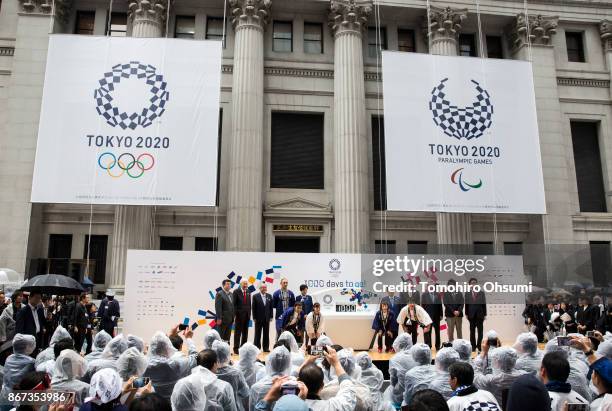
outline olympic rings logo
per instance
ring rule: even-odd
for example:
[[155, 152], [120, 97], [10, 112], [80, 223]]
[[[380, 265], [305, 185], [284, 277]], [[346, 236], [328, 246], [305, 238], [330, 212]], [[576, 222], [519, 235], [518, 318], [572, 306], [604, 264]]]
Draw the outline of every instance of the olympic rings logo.
[[[126, 174], [133, 179], [140, 178], [147, 171], [153, 168], [156, 159], [150, 153], [143, 153], [136, 157], [130, 153], [124, 153], [116, 157], [112, 152], [103, 152], [98, 158], [98, 164], [100, 168], [107, 171], [108, 175], [114, 178], [119, 178]], [[116, 165], [119, 168], [119, 172], [112, 173]]]

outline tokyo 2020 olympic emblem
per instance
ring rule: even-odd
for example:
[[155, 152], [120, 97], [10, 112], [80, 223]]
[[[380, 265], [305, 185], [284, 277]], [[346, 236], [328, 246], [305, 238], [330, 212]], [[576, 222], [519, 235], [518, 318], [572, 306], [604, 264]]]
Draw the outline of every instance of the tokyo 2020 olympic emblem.
[[[162, 116], [165, 111], [169, 97], [169, 93], [167, 89], [167, 84], [162, 75], [158, 74], [154, 66], [142, 64], [137, 61], [132, 61], [126, 64], [118, 64], [112, 67], [112, 71], [105, 73], [103, 78], [99, 80], [100, 87], [94, 90], [94, 97], [98, 114], [104, 118], [108, 124], [114, 127], [118, 126], [123, 129], [134, 129], [138, 126], [145, 128], [151, 125], [155, 119]], [[144, 81], [150, 88], [151, 97], [141, 112], [128, 113], [113, 104], [113, 98], [112, 93], [115, 89], [116, 85], [120, 83], [121, 79], [125, 79], [135, 77]]]
[[332, 271], [336, 271], [340, 269], [341, 264], [339, 260], [335, 258], [332, 258], [329, 263], [329, 267]]
[[471, 80], [474, 85], [477, 92], [476, 101], [470, 106], [460, 108], [449, 101], [444, 91], [448, 78], [444, 78], [432, 91], [429, 107], [433, 115], [433, 121], [446, 135], [459, 139], [464, 138], [468, 140], [475, 138], [481, 137], [486, 130], [492, 126], [493, 107], [488, 91], [482, 88], [478, 82]]
[[108, 175], [114, 178], [122, 177], [125, 174], [134, 179], [139, 178], [144, 175], [145, 171], [152, 169], [155, 163], [154, 156], [148, 153], [143, 153], [136, 157], [132, 154], [127, 152], [122, 154], [117, 157], [112, 152], [103, 152], [98, 158], [98, 164], [100, 168], [107, 171]]

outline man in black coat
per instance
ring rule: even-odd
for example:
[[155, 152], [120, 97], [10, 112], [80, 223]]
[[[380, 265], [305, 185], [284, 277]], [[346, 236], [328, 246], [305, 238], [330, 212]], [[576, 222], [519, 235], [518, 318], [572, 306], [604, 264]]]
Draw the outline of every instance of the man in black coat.
[[[100, 329], [105, 330], [109, 335], [114, 336], [114, 329], [117, 325], [118, 319], [120, 316], [120, 306], [117, 300], [114, 299], [115, 296], [114, 291], [109, 289], [106, 293], [106, 297], [102, 301], [100, 307], [98, 311], [98, 316], [100, 319]], [[79, 303], [77, 301], [75, 308], [75, 310]], [[74, 318], [74, 315], [71, 317]]]
[[231, 282], [228, 278], [222, 281], [222, 289], [218, 291], [215, 298], [216, 327], [222, 340], [229, 343], [231, 335], [231, 330], [234, 319], [234, 304], [231, 292]]
[[24, 305], [16, 314], [16, 333], [32, 335], [36, 338], [36, 349], [40, 350], [42, 347], [45, 330], [44, 326], [45, 322], [44, 309], [40, 306], [41, 298], [41, 294], [33, 292], [28, 296], [28, 304]]
[[83, 294], [79, 297], [79, 301], [76, 305], [74, 311], [74, 318], [72, 323], [74, 330], [74, 347], [76, 352], [80, 353], [86, 335], [90, 324], [89, 319], [89, 315], [87, 309], [87, 305], [89, 302], [87, 294]]
[[[443, 299], [444, 305], [444, 316], [445, 314], [448, 329], [447, 330], [449, 342], [453, 342], [455, 335], [455, 331], [456, 329], [458, 339], [462, 339], [462, 324], [464, 305], [464, 295], [460, 292], [456, 291], [448, 292], [444, 293]], [[449, 287], [455, 287], [457, 282], [453, 279], [449, 279], [447, 283]]]
[[[259, 293], [253, 294], [252, 305], [252, 314], [255, 328], [254, 345], [265, 352], [269, 352], [269, 326], [273, 316], [273, 305], [272, 296], [267, 293], [267, 287], [266, 283], [262, 283]], [[262, 334], [263, 332], [263, 345], [261, 345], [261, 340]]]
[[598, 307], [591, 306], [589, 301], [587, 297], [581, 297], [579, 300], [579, 306], [576, 312], [576, 321], [578, 324], [578, 332], [585, 335], [587, 331], [590, 331], [595, 329], [596, 320], [598, 316], [597, 309], [598, 311]]
[[424, 292], [421, 296], [421, 306], [424, 308], [431, 318], [432, 322], [430, 330], [424, 333], [424, 341], [431, 349], [432, 345], [432, 337], [431, 339], [432, 327], [435, 331], [435, 346], [436, 350], [439, 350], [441, 345], [440, 330], [440, 323], [442, 316], [442, 299], [437, 293]]
[[[478, 349], [480, 351], [483, 333], [483, 324], [486, 318], [487, 314], [486, 300], [484, 292], [481, 290], [477, 292], [473, 290], [470, 292], [465, 292], [465, 313], [470, 325], [470, 340], [473, 352]], [[477, 278], [471, 278], [468, 283], [472, 286], [477, 285]]]
[[251, 312], [251, 294], [248, 289], [248, 281], [245, 279], [240, 282], [240, 287], [233, 291], [233, 296], [235, 315], [234, 346], [234, 354], [238, 354], [241, 345], [247, 342], [248, 336], [248, 329]]

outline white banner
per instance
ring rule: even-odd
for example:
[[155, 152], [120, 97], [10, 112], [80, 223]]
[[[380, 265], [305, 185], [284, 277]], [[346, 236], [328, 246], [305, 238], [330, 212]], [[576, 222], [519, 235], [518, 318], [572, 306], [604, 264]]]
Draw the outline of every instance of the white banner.
[[221, 60], [221, 42], [157, 38], [127, 38], [68, 35], [52, 35], [49, 42], [32, 191], [32, 202], [106, 204], [210, 206], [216, 203], [217, 157]]
[[[247, 279], [251, 292], [258, 292], [260, 283], [267, 283], [270, 296], [280, 288], [280, 278], [287, 278], [290, 290], [297, 296], [301, 284], [306, 284], [314, 302], [319, 302], [326, 319], [327, 334], [337, 343], [361, 349], [368, 347], [372, 334], [371, 325], [380, 300], [387, 293], [376, 290], [383, 284], [396, 283], [388, 274], [372, 280], [374, 261], [386, 260], [395, 261], [397, 256], [383, 255], [241, 252], [213, 252], [129, 250], [126, 264], [125, 303], [122, 309], [125, 331], [148, 339], [158, 330], [167, 330], [178, 323], [195, 326], [196, 341], [200, 344], [205, 331], [214, 325], [215, 311], [214, 298], [224, 279], [231, 279], [233, 289], [242, 278]], [[484, 270], [465, 273], [435, 272], [438, 284], [446, 284], [449, 278], [454, 278], [460, 283], [475, 275], [483, 286], [489, 282], [504, 284], [526, 284], [521, 256], [476, 256], [483, 261]], [[513, 339], [523, 328], [522, 311], [525, 305], [516, 303], [523, 294], [516, 293], [511, 304], [501, 294], [487, 293], [488, 311], [486, 329], [495, 329], [504, 340]], [[439, 261], [439, 256], [412, 255], [407, 257], [412, 263]], [[414, 271], [416, 281], [424, 284], [427, 278], [422, 268]], [[271, 339], [277, 334], [273, 321], [270, 327]], [[354, 310], [343, 310], [350, 305]]]
[[387, 201], [388, 210], [484, 213], [525, 213], [542, 214], [546, 211], [531, 63], [522, 61], [439, 56], [415, 53], [383, 52], [383, 74]]

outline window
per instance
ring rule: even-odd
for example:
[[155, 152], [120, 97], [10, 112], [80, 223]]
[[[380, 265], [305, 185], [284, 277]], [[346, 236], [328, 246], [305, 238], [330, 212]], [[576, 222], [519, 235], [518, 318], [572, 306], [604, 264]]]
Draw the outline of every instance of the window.
[[193, 39], [195, 34], [195, 16], [176, 16], [175, 29], [175, 38], [180, 38]]
[[474, 254], [477, 255], [489, 255], [494, 254], [494, 249], [493, 242], [487, 241], [475, 241], [474, 244]]
[[521, 242], [504, 242], [504, 254], [507, 255], [523, 255], [523, 243]]
[[503, 55], [502, 36], [486, 36], [487, 56], [489, 58], [494, 58], [503, 59]]
[[72, 248], [72, 234], [50, 234], [49, 238], [48, 253], [48, 273], [61, 274], [68, 275]]
[[176, 237], [160, 236], [160, 250], [182, 250], [183, 246], [183, 238], [181, 237]]
[[384, 118], [381, 116], [372, 116], [372, 144], [373, 166], [374, 210], [387, 210], [386, 185], [386, 172], [385, 149], [384, 126]]
[[410, 254], [427, 254], [428, 248], [428, 242], [426, 241], [408, 241], [407, 244], [408, 248], [407, 249], [407, 253]]
[[323, 31], [322, 24], [318, 23], [304, 23], [304, 52], [311, 54], [319, 54], [323, 53]]
[[301, 113], [273, 112], [271, 122], [271, 180], [270, 184], [272, 188], [324, 189], [324, 145], [323, 114], [316, 113], [310, 114]]
[[572, 141], [577, 182], [580, 212], [606, 212], [607, 210], [603, 179], [600, 152], [598, 138], [598, 123], [573, 121], [571, 124]]
[[320, 253], [320, 237], [306, 237], [302, 238], [298, 237], [285, 237], [275, 236], [275, 252], [288, 253]]
[[591, 266], [593, 278], [593, 284], [596, 286], [604, 287], [608, 286], [610, 277], [612, 278], [610, 241], [589, 241], [591, 261]]
[[273, 51], [278, 52], [293, 52], [292, 37], [292, 22], [274, 21], [273, 26]]
[[396, 252], [396, 241], [394, 240], [375, 240], [375, 248], [374, 252], [377, 254], [395, 254]]
[[461, 34], [459, 38], [459, 50], [460, 56], [467, 56], [476, 57], [477, 55], [475, 43], [475, 34]]
[[115, 37], [125, 37], [127, 34], [127, 13], [113, 12], [110, 19], [110, 36]]
[[93, 35], [94, 31], [95, 11], [77, 11], [76, 16], [75, 29], [74, 33], [84, 35]]
[[[224, 36], [224, 19], [216, 17], [207, 17], [206, 30], [205, 39], [210, 40], [223, 40]], [[222, 46], [225, 47], [225, 41]]]
[[584, 46], [583, 39], [583, 32], [565, 32], [568, 58], [568, 62], [585, 62]]
[[86, 234], [83, 255], [83, 259], [89, 259], [94, 261], [90, 268], [89, 278], [96, 284], [104, 284], [105, 282], [108, 236], [104, 235], [92, 235], [90, 240], [89, 235]]
[[380, 50], [387, 50], [387, 43], [386, 28], [382, 27], [377, 28], [375, 27], [368, 27], [368, 56], [372, 58], [377, 58]]
[[218, 251], [218, 239], [214, 237], [196, 237], [195, 242], [195, 251]]
[[415, 35], [414, 30], [406, 29], [398, 29], [398, 50], [405, 52], [416, 52], [415, 43]]

